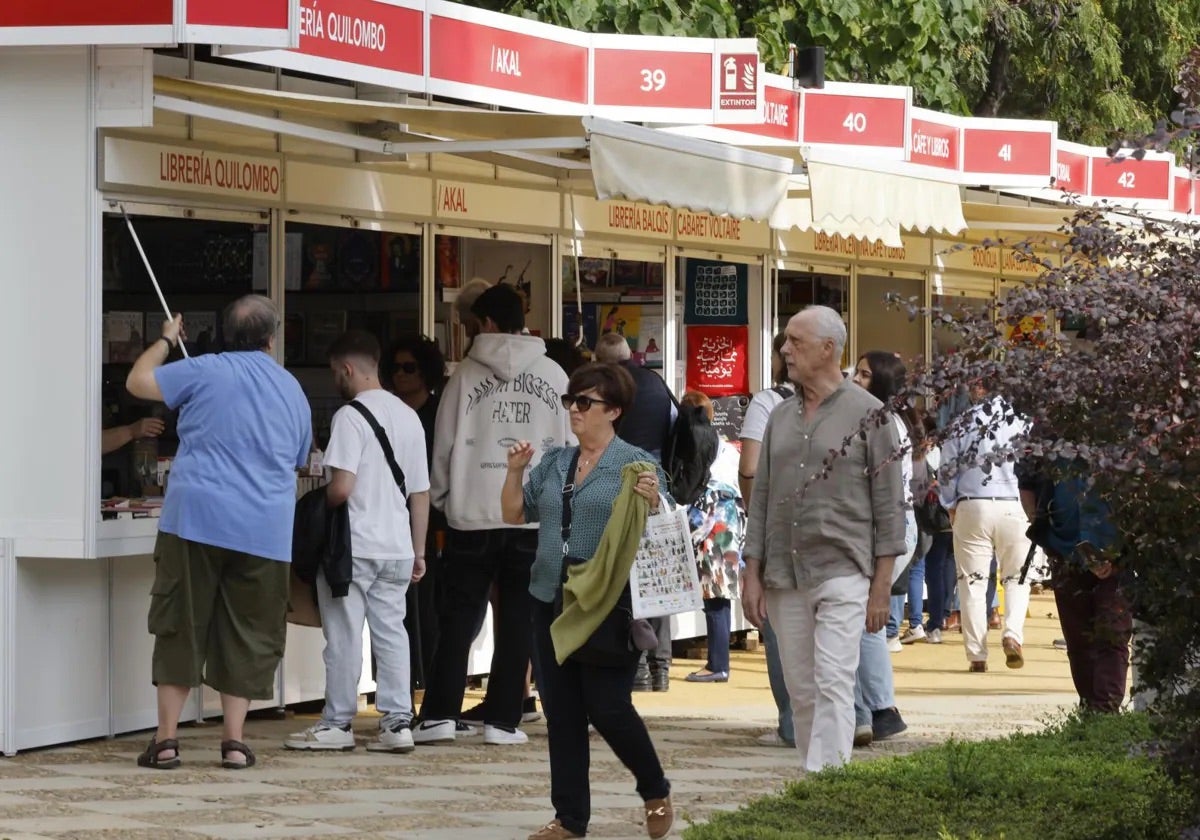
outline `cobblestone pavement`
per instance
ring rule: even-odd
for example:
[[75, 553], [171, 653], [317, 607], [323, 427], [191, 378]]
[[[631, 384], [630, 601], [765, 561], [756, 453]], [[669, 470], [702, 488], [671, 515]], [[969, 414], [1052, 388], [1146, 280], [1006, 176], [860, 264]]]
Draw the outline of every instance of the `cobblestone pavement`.
[[[0, 840], [200, 838], [430, 838], [434, 840], [506, 840], [522, 838], [551, 819], [545, 727], [529, 724], [530, 743], [520, 746], [485, 746], [478, 737], [397, 756], [365, 752], [318, 754], [283, 751], [282, 737], [311, 723], [309, 718], [249, 722], [246, 739], [259, 755], [259, 765], [245, 772], [219, 769], [219, 723], [180, 730], [184, 767], [174, 771], [142, 771], [133, 762], [149, 737], [144, 734], [31, 752], [0, 761]], [[721, 685], [687, 684], [682, 677], [702, 663], [677, 661], [669, 693], [636, 695], [672, 781], [679, 827], [777, 790], [800, 775], [792, 751], [756, 745], [756, 737], [769, 729], [773, 713], [762, 652], [735, 652], [731, 682]], [[854, 753], [861, 760], [917, 749], [950, 737], [981, 738], [1039, 726], [1073, 702], [1065, 655], [1051, 647], [1058, 628], [1051, 599], [1035, 597], [1026, 640], [1026, 669], [1005, 671], [997, 632], [992, 632], [995, 665], [987, 674], [967, 674], [960, 636], [948, 634], [945, 645], [915, 645], [894, 656], [899, 704], [910, 729], [900, 737]], [[589, 836], [626, 839], [645, 836], [632, 779], [597, 735], [592, 737], [593, 820]], [[376, 724], [369, 712], [356, 720], [356, 732], [365, 740]]]

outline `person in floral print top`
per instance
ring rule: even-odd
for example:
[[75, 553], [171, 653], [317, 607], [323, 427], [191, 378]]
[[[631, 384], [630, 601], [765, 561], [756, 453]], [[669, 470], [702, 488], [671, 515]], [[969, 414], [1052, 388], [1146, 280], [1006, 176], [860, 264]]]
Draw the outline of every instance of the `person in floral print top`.
[[[692, 682], [727, 682], [729, 677], [729, 656], [732, 619], [732, 600], [740, 597], [738, 585], [747, 518], [737, 480], [739, 454], [734, 446], [722, 438], [716, 459], [710, 470], [710, 478], [704, 494], [688, 511], [690, 529], [696, 554], [708, 635], [708, 659], [705, 667], [687, 676], [686, 680]], [[687, 392], [680, 403], [702, 407], [712, 421], [713, 413], [712, 401], [700, 392]]]

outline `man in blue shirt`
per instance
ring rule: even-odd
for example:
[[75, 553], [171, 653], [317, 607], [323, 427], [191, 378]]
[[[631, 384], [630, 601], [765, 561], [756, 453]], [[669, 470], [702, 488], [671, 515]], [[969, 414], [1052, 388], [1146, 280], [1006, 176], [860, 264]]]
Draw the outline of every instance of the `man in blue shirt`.
[[156, 637], [152, 669], [158, 697], [159, 728], [137, 764], [167, 770], [181, 764], [176, 727], [191, 688], [203, 682], [221, 693], [223, 714], [222, 766], [234, 770], [255, 764], [254, 754], [243, 742], [243, 725], [251, 700], [273, 696], [274, 675], [284, 648], [293, 515], [296, 494], [295, 469], [306, 463], [311, 441], [311, 411], [298, 381], [273, 359], [279, 316], [273, 303], [265, 297], [250, 294], [232, 303], [223, 314], [225, 352], [164, 364], [183, 338], [181, 315], [163, 323], [162, 337], [147, 348], [134, 365], [125, 384], [132, 395], [162, 402], [179, 412], [177, 427], [180, 442], [163, 508], [155, 551], [156, 569], [147, 627]]

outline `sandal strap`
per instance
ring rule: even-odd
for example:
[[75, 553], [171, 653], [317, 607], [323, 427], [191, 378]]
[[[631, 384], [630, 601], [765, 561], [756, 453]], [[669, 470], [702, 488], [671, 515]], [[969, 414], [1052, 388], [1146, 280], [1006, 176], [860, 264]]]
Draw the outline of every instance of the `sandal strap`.
[[254, 754], [252, 749], [242, 742], [234, 740], [221, 741], [220, 749], [223, 757], [230, 752], [241, 752], [248, 758], [252, 757]]

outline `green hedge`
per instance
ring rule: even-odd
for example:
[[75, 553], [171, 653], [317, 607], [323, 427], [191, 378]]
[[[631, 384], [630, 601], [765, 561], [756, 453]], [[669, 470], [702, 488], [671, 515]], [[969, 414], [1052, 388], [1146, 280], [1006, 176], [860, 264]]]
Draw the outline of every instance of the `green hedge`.
[[757, 800], [735, 813], [716, 815], [710, 823], [690, 826], [684, 834], [686, 840], [880, 840], [887, 838], [966, 840], [1170, 840], [1197, 820], [1197, 802], [1167, 777], [1156, 761], [1144, 755], [1144, 747], [1151, 739], [1149, 720], [1139, 714], [1114, 716], [1073, 716], [1038, 733], [980, 742], [951, 742], [906, 756], [865, 761], [813, 775], [790, 785], [782, 794]]

